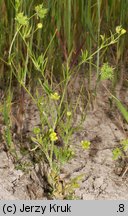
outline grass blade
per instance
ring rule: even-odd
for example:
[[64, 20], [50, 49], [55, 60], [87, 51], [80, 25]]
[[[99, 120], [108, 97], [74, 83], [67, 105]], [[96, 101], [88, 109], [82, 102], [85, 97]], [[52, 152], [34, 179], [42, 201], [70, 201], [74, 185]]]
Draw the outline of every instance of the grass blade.
[[128, 124], [128, 112], [126, 108], [124, 106], [120, 101], [120, 99], [119, 101], [116, 97], [112, 96], [114, 100], [117, 107], [121, 113], [124, 118], [127, 122]]

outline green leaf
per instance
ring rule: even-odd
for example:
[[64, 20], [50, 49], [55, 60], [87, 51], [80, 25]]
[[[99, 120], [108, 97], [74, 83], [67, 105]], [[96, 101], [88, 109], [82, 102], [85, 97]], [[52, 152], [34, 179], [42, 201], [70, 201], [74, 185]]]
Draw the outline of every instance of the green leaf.
[[51, 88], [48, 83], [47, 79], [43, 84], [43, 86], [42, 86], [45, 92], [49, 95], [53, 92]]
[[84, 50], [86, 51], [82, 51], [82, 61], [85, 62], [88, 56], [88, 50]]
[[104, 35], [100, 35], [102, 42], [103, 45], [105, 41], [105, 33]]
[[39, 127], [35, 127], [33, 130], [34, 134], [37, 134], [35, 135], [40, 134], [40, 132], [41, 132]]
[[27, 25], [28, 25], [28, 20], [27, 16], [25, 16], [24, 17], [23, 12], [19, 13], [18, 13], [15, 19], [16, 19], [16, 20], [19, 24], [24, 26]]
[[21, 1], [19, 0], [15, 0], [15, 5], [16, 11], [18, 11], [20, 7], [21, 3]]
[[126, 140], [122, 140], [121, 143], [123, 146], [123, 150], [126, 151], [128, 150], [128, 139], [124, 139]]
[[43, 19], [46, 15], [48, 10], [44, 8], [43, 9], [43, 4], [40, 4], [36, 6], [35, 9], [36, 12], [38, 17]]
[[113, 155], [113, 160], [117, 160], [121, 155], [122, 157], [122, 151], [118, 148], [116, 148], [112, 151]]
[[102, 67], [101, 68], [101, 80], [105, 80], [109, 79], [112, 80], [114, 75], [114, 68], [111, 67], [111, 65], [110, 67], [108, 63], [104, 63]]

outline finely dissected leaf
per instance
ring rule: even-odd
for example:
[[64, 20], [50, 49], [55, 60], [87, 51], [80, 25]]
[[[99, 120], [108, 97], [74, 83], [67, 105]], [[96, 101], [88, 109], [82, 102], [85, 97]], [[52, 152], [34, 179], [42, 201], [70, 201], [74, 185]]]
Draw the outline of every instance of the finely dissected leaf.
[[114, 75], [114, 68], [111, 67], [111, 65], [110, 67], [108, 63], [104, 63], [102, 67], [101, 68], [101, 80], [105, 80], [109, 79], [112, 80]]
[[114, 99], [117, 107], [123, 116], [126, 121], [128, 122], [128, 112], [124, 106], [120, 101], [120, 99], [119, 101], [116, 97], [112, 96]]
[[23, 26], [28, 24], [28, 20], [27, 16], [23, 15], [23, 12], [19, 13], [18, 13], [16, 17], [16, 21], [21, 25], [23, 25]]
[[82, 51], [82, 61], [86, 61], [86, 60], [88, 56], [88, 50], [84, 50], [86, 51]]
[[126, 140], [122, 140], [121, 143], [123, 147], [123, 150], [126, 151], [128, 150], [128, 139], [124, 139]]
[[47, 9], [43, 8], [43, 4], [39, 4], [41, 5], [37, 5], [35, 8], [35, 12], [36, 11], [38, 17], [43, 18], [45, 17], [47, 13]]
[[49, 95], [53, 92], [49, 85], [47, 79], [42, 85], [42, 82], [40, 78], [39, 81], [41, 85], [45, 92]]
[[115, 148], [112, 153], [113, 153], [113, 160], [117, 160], [118, 158], [122, 156], [122, 152], [119, 148]]
[[34, 134], [37, 134], [35, 135], [40, 134], [41, 131], [39, 127], [35, 127], [33, 130]]

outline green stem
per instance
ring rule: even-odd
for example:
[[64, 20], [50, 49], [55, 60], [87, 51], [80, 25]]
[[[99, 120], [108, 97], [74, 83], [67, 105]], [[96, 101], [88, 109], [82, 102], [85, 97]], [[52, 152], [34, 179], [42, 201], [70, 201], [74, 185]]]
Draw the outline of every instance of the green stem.
[[18, 30], [16, 32], [12, 40], [9, 50], [9, 60], [10, 58], [10, 57], [12, 50], [13, 45], [17, 35], [19, 32], [22, 26], [20, 26]]

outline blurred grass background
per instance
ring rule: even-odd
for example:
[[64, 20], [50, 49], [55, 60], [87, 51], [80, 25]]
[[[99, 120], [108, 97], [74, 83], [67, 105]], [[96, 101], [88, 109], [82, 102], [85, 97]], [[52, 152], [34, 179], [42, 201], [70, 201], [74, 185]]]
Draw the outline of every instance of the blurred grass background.
[[[3, 82], [8, 83], [10, 75], [10, 68], [4, 63], [2, 59], [7, 61], [9, 48], [16, 30], [15, 21], [15, 16], [17, 12], [23, 11], [25, 15], [29, 17], [34, 13], [34, 9], [36, 5], [43, 3], [46, 8], [48, 8], [48, 13], [43, 22], [43, 28], [39, 31], [36, 32], [31, 35], [31, 47], [35, 54], [35, 57], [39, 55], [40, 53], [44, 53], [49, 43], [55, 32], [56, 32], [54, 39], [48, 50], [47, 54], [48, 60], [47, 66], [47, 70], [54, 74], [57, 79], [61, 76], [62, 72], [62, 64], [68, 61], [71, 69], [78, 61], [81, 55], [81, 50], [87, 49], [90, 54], [97, 49], [98, 43], [98, 29], [100, 26], [100, 34], [104, 34], [109, 35], [111, 31], [115, 31], [116, 26], [120, 25], [127, 30], [128, 10], [128, 0], [89, 0], [53, 0], [21, 0], [19, 6], [17, 6], [19, 2], [18, 0], [0, 0], [0, 6], [1, 10], [0, 17], [0, 78], [1, 86]], [[128, 41], [127, 34], [119, 40], [118, 44], [113, 46], [107, 53], [103, 58], [107, 59], [111, 56], [112, 60], [117, 65], [121, 61], [126, 61], [127, 57], [126, 53]], [[13, 49], [16, 57], [15, 63], [19, 64], [19, 58], [22, 66], [26, 61], [26, 49], [24, 45], [22, 40], [18, 37], [17, 43]], [[27, 75], [29, 81], [35, 77], [38, 73], [34, 73], [32, 65], [30, 61], [29, 65], [29, 69]], [[34, 16], [31, 20], [32, 24], [36, 28], [38, 21]], [[99, 18], [98, 10], [101, 13]], [[102, 61], [101, 57], [99, 61]]]

